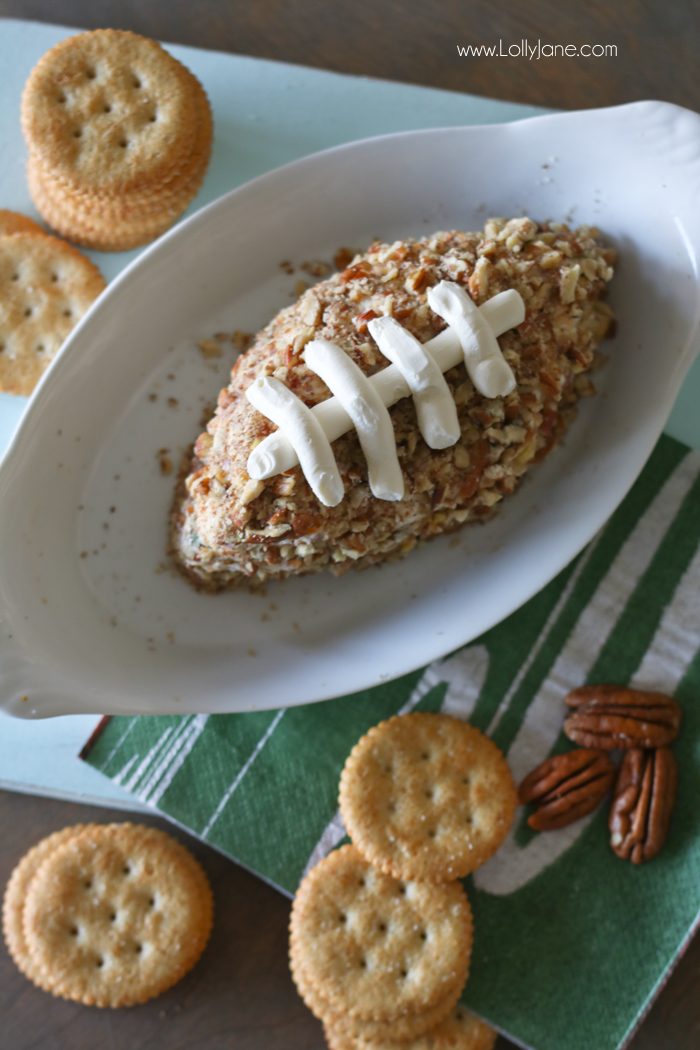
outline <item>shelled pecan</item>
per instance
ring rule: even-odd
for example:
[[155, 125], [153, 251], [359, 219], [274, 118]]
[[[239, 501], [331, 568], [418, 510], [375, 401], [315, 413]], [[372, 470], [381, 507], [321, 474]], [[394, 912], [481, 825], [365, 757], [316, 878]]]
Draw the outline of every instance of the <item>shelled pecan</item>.
[[650, 748], [665, 747], [676, 737], [681, 719], [681, 709], [672, 698], [662, 693], [650, 692], [614, 685], [590, 685], [575, 689], [566, 697], [566, 703], [572, 710], [564, 722], [564, 732], [569, 739], [583, 747], [608, 749], [621, 748]]
[[534, 769], [522, 782], [519, 789], [519, 799], [522, 804], [533, 803], [537, 808], [528, 819], [528, 825], [536, 831], [548, 831], [562, 828], [586, 815], [596, 808], [612, 786], [614, 778], [614, 767], [608, 755], [603, 751], [588, 749], [579, 749], [551, 757]]
[[631, 749], [626, 752], [619, 772], [609, 818], [610, 843], [617, 856], [637, 864], [650, 860], [659, 852], [665, 840], [676, 793], [677, 771], [675, 759], [667, 747], [651, 750]]

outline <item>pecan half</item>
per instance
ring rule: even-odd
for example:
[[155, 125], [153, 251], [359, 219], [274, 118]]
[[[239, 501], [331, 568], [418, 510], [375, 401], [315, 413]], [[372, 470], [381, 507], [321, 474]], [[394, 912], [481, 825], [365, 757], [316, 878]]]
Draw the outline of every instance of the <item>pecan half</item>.
[[631, 749], [625, 753], [619, 773], [609, 819], [611, 847], [617, 856], [637, 864], [652, 859], [660, 850], [666, 837], [676, 793], [677, 771], [675, 759], [668, 748], [651, 750]]
[[608, 749], [621, 748], [654, 748], [667, 746], [677, 735], [681, 719], [681, 708], [672, 698], [662, 693], [650, 692], [614, 685], [591, 685], [575, 689], [566, 697], [566, 705], [573, 709], [564, 722], [564, 732], [568, 738], [583, 747]]
[[528, 825], [536, 831], [556, 830], [576, 821], [596, 808], [611, 787], [614, 779], [614, 767], [608, 755], [602, 751], [587, 749], [578, 749], [546, 759], [524, 779], [519, 788], [519, 799], [522, 804], [533, 803], [538, 807], [528, 819]]

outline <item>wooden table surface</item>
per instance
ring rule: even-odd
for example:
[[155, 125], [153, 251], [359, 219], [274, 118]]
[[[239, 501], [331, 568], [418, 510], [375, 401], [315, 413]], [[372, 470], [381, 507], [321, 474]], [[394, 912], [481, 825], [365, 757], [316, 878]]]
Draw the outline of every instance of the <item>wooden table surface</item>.
[[[627, 0], [623, 3], [501, 0], [352, 0], [163, 0], [0, 0], [0, 16], [56, 21], [86, 28], [109, 26], [131, 29], [163, 40], [440, 87], [551, 107], [580, 108], [654, 97], [698, 108], [696, 47], [700, 41], [700, 6], [690, 0]], [[0, 950], [0, 1046], [18, 1050], [152, 1050], [220, 1050], [322, 1050], [321, 1029], [296, 996], [286, 968], [287, 900], [216, 852], [189, 841], [211, 877], [218, 909], [211, 945], [196, 970], [173, 991], [145, 1006], [116, 1012], [87, 1009], [53, 999], [31, 986]], [[691, 945], [632, 1043], [632, 1050], [693, 1050], [700, 1045], [700, 937]], [[0, 792], [0, 885], [4, 884], [18, 858], [40, 837], [64, 825], [91, 820], [123, 819], [125, 814]], [[517, 44], [523, 37], [534, 42], [617, 45], [616, 58], [459, 58], [457, 44]], [[499, 1050], [511, 1045], [499, 1039]]]

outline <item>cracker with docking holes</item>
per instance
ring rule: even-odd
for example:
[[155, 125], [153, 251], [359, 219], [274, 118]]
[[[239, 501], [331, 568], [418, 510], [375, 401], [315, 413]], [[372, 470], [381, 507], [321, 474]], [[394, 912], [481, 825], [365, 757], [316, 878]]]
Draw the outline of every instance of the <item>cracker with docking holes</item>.
[[21, 106], [22, 129], [30, 151], [56, 179], [79, 190], [106, 196], [157, 183], [187, 161], [191, 153], [197, 117], [195, 96], [183, 66], [155, 41], [125, 30], [100, 29], [77, 34], [60, 42], [43, 55], [30, 74], [23, 92]]
[[163, 233], [182, 213], [200, 188], [210, 159], [212, 140], [212, 116], [206, 93], [195, 76], [154, 41], [126, 31], [97, 30], [71, 37], [46, 53], [29, 76], [22, 98], [22, 127], [30, 151], [27, 172], [31, 195], [39, 212], [52, 227], [73, 241], [102, 250], [124, 250], [144, 244]]
[[399, 1040], [410, 1040], [438, 1025], [454, 1009], [462, 990], [455, 985], [445, 998], [421, 1013], [407, 1013], [389, 1021], [362, 1020], [346, 1016], [337, 1012], [309, 979], [299, 960], [299, 946], [294, 940], [290, 946], [290, 968], [292, 977], [300, 996], [310, 1011], [320, 1020], [345, 1039], [360, 1041], [364, 1046], [364, 1041]]
[[358, 850], [375, 866], [397, 878], [441, 882], [463, 877], [485, 863], [499, 847], [510, 829], [517, 803], [516, 790], [508, 764], [499, 748], [475, 727], [446, 715], [420, 712], [394, 717], [372, 728], [356, 745], [345, 763], [340, 783], [340, 809], [348, 832]]
[[35, 158], [30, 157], [27, 166], [28, 185], [35, 204], [48, 223], [65, 237], [104, 251], [125, 250], [147, 243], [165, 231], [181, 214], [198, 191], [204, 178], [210, 157], [213, 131], [209, 105], [199, 83], [192, 77], [194, 88], [200, 95], [198, 103], [200, 114], [194, 152], [189, 166], [163, 185], [156, 194], [151, 187], [144, 194], [132, 192], [110, 199], [104, 198], [96, 208], [93, 198], [80, 194], [52, 181]]
[[70, 212], [75, 212], [84, 219], [91, 218], [106, 225], [116, 219], [126, 218], [135, 219], [160, 213], [164, 209], [184, 205], [197, 190], [206, 172], [212, 145], [213, 129], [210, 105], [204, 89], [187, 68], [183, 70], [191, 86], [196, 108], [196, 120], [192, 143], [192, 151], [185, 165], [177, 167], [163, 182], [152, 184], [147, 183], [142, 188], [99, 197], [92, 193], [60, 182], [35, 154], [30, 155], [28, 168], [37, 183], [55, 197], [57, 204]]
[[9, 953], [20, 971], [40, 987], [45, 987], [39, 971], [34, 965], [25, 940], [23, 920], [27, 893], [33, 879], [43, 863], [58, 847], [88, 828], [90, 825], [76, 825], [62, 829], [44, 838], [23, 856], [12, 873], [4, 893], [2, 913], [3, 934]]
[[347, 845], [327, 856], [306, 875], [297, 892], [291, 913], [290, 932], [292, 951], [310, 984], [340, 1014], [362, 1020], [390, 1021], [407, 1013], [418, 1014], [434, 1007], [452, 992], [462, 988], [468, 972], [472, 941], [471, 909], [462, 886], [457, 882], [441, 885], [397, 880], [371, 867], [354, 846]]
[[45, 232], [39, 224], [29, 217], [20, 213], [5, 209], [0, 209], [0, 236], [4, 236], [19, 233], [31, 233], [43, 235]]
[[37, 974], [40, 986], [61, 997], [88, 1005], [119, 1007], [144, 1002], [171, 987], [192, 968], [202, 954], [211, 932], [213, 907], [208, 880], [196, 859], [172, 837], [154, 828], [127, 823], [89, 826], [56, 847], [44, 860], [28, 886], [23, 929], [32, 972]]
[[104, 288], [105, 282], [97, 267], [78, 250], [58, 239], [44, 234], [19, 233], [0, 237], [0, 391], [24, 395], [29, 395], [73, 327]]
[[492, 1050], [498, 1034], [491, 1027], [464, 1008], [458, 1006], [445, 1020], [429, 1031], [408, 1040], [388, 1039], [354, 1039], [331, 1025], [324, 1025], [324, 1032], [329, 1050]]

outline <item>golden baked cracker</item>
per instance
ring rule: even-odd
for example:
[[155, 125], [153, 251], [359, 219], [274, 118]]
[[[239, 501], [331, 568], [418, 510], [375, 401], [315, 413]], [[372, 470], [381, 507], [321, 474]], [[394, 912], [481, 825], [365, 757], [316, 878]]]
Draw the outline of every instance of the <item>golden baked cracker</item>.
[[143, 1002], [172, 986], [196, 963], [206, 945], [212, 925], [212, 899], [208, 881], [200, 865], [187, 850], [167, 834], [154, 828], [126, 823], [90, 827], [58, 847], [44, 861], [29, 885], [24, 913], [24, 935], [33, 966], [39, 974], [42, 985], [55, 995], [90, 1005], [117, 1007]]
[[45, 53], [31, 72], [22, 95], [21, 113], [22, 127], [30, 152], [39, 155], [45, 167], [68, 185], [106, 195], [163, 180], [191, 151], [196, 130], [197, 108], [191, 82], [182, 65], [154, 41], [126, 30], [101, 29], [78, 34], [62, 41]]
[[291, 976], [299, 995], [307, 1007], [316, 1018], [324, 1022], [337, 1022], [341, 1015], [331, 1005], [308, 978], [299, 961], [299, 954], [298, 947], [295, 942], [290, 941], [289, 954], [289, 964]]
[[0, 236], [4, 236], [19, 233], [25, 233], [44, 234], [45, 232], [39, 224], [29, 217], [20, 213], [5, 209], [0, 209]]
[[363, 1020], [339, 1014], [323, 996], [307, 976], [300, 962], [298, 946], [294, 940], [290, 946], [290, 969], [292, 977], [300, 996], [308, 1008], [319, 1020], [349, 1037], [368, 1040], [395, 1039], [410, 1039], [434, 1027], [455, 1008], [462, 989], [456, 985], [444, 999], [421, 1013], [407, 1013], [391, 1021], [381, 1021]]
[[518, 798], [507, 761], [496, 745], [473, 726], [444, 714], [420, 713], [396, 716], [374, 727], [357, 743], [346, 762], [340, 781], [340, 808], [348, 832], [356, 846], [369, 861], [396, 878], [410, 878], [440, 882], [462, 877], [480, 867], [499, 847], [510, 829]]
[[105, 286], [105, 281], [96, 266], [76, 249], [57, 238], [43, 234], [21, 233], [0, 238], [0, 390], [11, 393], [29, 395], [70, 331]]
[[471, 907], [459, 882], [440, 885], [396, 880], [372, 867], [354, 846], [348, 845], [328, 855], [302, 880], [292, 907], [290, 930], [292, 947], [308, 980], [336, 1013], [366, 1020], [388, 1021], [407, 1013], [419, 1014], [444, 1000], [455, 987], [461, 989], [467, 976], [472, 942]]
[[195, 117], [190, 136], [188, 148], [169, 169], [156, 179], [143, 178], [128, 188], [95, 186], [67, 181], [48, 164], [45, 157], [40, 150], [30, 149], [29, 154], [33, 161], [39, 165], [58, 192], [67, 194], [90, 205], [114, 206], [126, 199], [133, 203], [157, 205], [163, 195], [176, 190], [200, 167], [208, 163], [213, 135], [213, 125], [211, 108], [207, 94], [198, 79], [185, 67], [181, 65], [180, 72], [185, 83], [189, 84]]
[[35, 206], [47, 223], [63, 237], [83, 246], [102, 251], [125, 251], [151, 242], [163, 233], [175, 222], [189, 202], [190, 196], [178, 207], [161, 211], [138, 219], [114, 219], [110, 221], [100, 216], [98, 208], [93, 214], [78, 213], [52, 195], [53, 191], [40, 182], [36, 170], [30, 161], [27, 170], [28, 181]]
[[194, 195], [201, 184], [210, 159], [213, 135], [211, 108], [205, 91], [193, 74], [183, 68], [184, 74], [190, 79], [197, 112], [196, 130], [190, 154], [164, 179], [144, 187], [107, 195], [70, 186], [55, 177], [36, 154], [30, 155], [30, 165], [36, 172], [36, 178], [63, 208], [69, 208], [106, 224], [116, 218], [139, 218], [178, 204]]
[[30, 157], [28, 163], [33, 182], [39, 184], [45, 194], [53, 200], [56, 207], [80, 220], [99, 224], [105, 227], [124, 221], [148, 220], [176, 206], [184, 207], [192, 196], [203, 176], [203, 169], [201, 165], [186, 172], [178, 183], [159, 194], [141, 198], [131, 194], [124, 194], [108, 199], [99, 200], [94, 197], [76, 194], [51, 179], [34, 157]]
[[104, 251], [125, 250], [143, 245], [159, 236], [177, 220], [197, 193], [205, 176], [211, 154], [212, 136], [212, 118], [207, 96], [193, 76], [194, 89], [198, 92], [199, 119], [195, 150], [186, 167], [174, 178], [163, 185], [160, 193], [149, 190], [147, 194], [130, 193], [100, 200], [68, 189], [50, 177], [36, 157], [30, 156], [27, 169], [28, 182], [35, 205], [44, 219], [62, 235], [85, 246]]
[[194, 150], [186, 165], [172, 178], [145, 193], [130, 192], [99, 199], [93, 195], [78, 193], [53, 179], [35, 156], [30, 157], [29, 166], [36, 180], [62, 210], [74, 213], [86, 221], [95, 221], [106, 226], [123, 219], [132, 220], [146, 219], [174, 207], [182, 210], [198, 190], [204, 177], [210, 159], [213, 129], [208, 101], [202, 92], [201, 105], [201, 116]]
[[75, 825], [58, 831], [44, 838], [23, 856], [13, 871], [7, 884], [3, 900], [2, 915], [3, 935], [10, 954], [20, 971], [37, 985], [43, 987], [40, 973], [33, 964], [24, 935], [23, 917], [28, 889], [37, 871], [46, 858], [61, 845], [91, 825]]
[[331, 1024], [325, 1024], [324, 1031], [329, 1050], [492, 1050], [497, 1037], [496, 1031], [460, 1005], [444, 1020], [433, 1029], [407, 1040], [394, 1038], [368, 1039], [349, 1035]]

